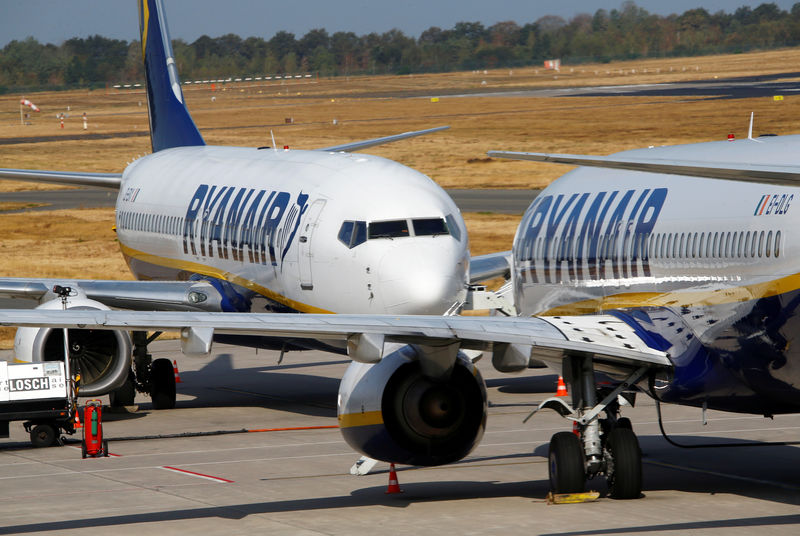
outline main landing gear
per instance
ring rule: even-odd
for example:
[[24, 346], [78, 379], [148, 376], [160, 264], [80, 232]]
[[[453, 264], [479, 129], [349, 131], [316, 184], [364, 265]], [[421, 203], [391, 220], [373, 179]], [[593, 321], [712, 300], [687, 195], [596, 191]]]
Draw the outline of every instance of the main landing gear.
[[110, 394], [110, 402], [112, 407], [133, 406], [136, 392], [146, 393], [150, 395], [154, 409], [171, 409], [175, 407], [176, 396], [175, 372], [171, 362], [166, 357], [153, 360], [146, 347], [162, 334], [159, 331], [148, 337], [146, 332], [132, 332], [133, 352], [133, 365], [124, 384]]
[[[569, 357], [564, 362], [564, 378], [570, 385], [574, 409], [560, 398], [552, 398], [543, 402], [537, 409], [548, 408], [553, 409], [574, 422], [574, 432], [558, 432], [551, 438], [548, 460], [550, 485], [553, 494], [584, 492], [586, 481], [603, 474], [606, 478], [609, 494], [614, 499], [635, 499], [641, 496], [642, 482], [641, 451], [629, 419], [619, 417], [618, 396], [642, 377], [646, 371], [646, 367], [638, 368], [614, 389], [599, 392], [595, 384], [593, 362], [591, 357]], [[598, 395], [605, 395], [602, 401], [598, 402]], [[605, 418], [598, 418], [601, 412], [605, 412]]]

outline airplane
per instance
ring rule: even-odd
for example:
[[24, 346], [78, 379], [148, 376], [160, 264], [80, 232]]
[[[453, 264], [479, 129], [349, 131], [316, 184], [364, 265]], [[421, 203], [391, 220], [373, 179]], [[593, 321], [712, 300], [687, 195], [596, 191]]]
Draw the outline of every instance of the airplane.
[[554, 493], [581, 492], [589, 479], [605, 476], [611, 498], [639, 499], [642, 489], [641, 451], [630, 420], [622, 415], [623, 401], [633, 405], [638, 394], [652, 397], [657, 402], [765, 416], [800, 412], [800, 350], [796, 342], [799, 299], [797, 239], [792, 230], [800, 217], [794, 206], [800, 167], [792, 161], [800, 135], [753, 137], [745, 139], [633, 150], [606, 156], [490, 151], [492, 157], [563, 163], [579, 167], [558, 178], [535, 198], [520, 222], [511, 250], [485, 256], [506, 267], [518, 316], [473, 317], [418, 315], [286, 315], [116, 311], [0, 311], [0, 325], [63, 328], [166, 330], [179, 332], [183, 352], [190, 356], [210, 353], [214, 334], [333, 339], [346, 343], [352, 362], [343, 376], [338, 395], [338, 422], [345, 441], [366, 457], [393, 463], [436, 466], [463, 459], [480, 441], [487, 421], [487, 391], [471, 350], [488, 352], [497, 371], [512, 373], [543, 363], [561, 373], [571, 393], [570, 404], [558, 396], [543, 401], [536, 410], [552, 409], [573, 423], [575, 432], [558, 432], [551, 437], [548, 456], [550, 486]]
[[[139, 1], [140, 25], [152, 148], [153, 152], [132, 162], [121, 174], [1, 169], [0, 178], [108, 188], [117, 191], [115, 229], [122, 254], [137, 281], [0, 278], [0, 297], [33, 301], [42, 309], [76, 308], [105, 309], [112, 307], [143, 310], [334, 313], [442, 314], [465, 301], [469, 279], [468, 238], [462, 216], [450, 197], [428, 177], [394, 161], [352, 152], [444, 129], [434, 128], [311, 150], [207, 146], [185, 105], [161, 0]], [[110, 393], [113, 405], [132, 405], [135, 389], [150, 394], [155, 408], [172, 408], [175, 403], [174, 371], [168, 359], [152, 360], [146, 349], [154, 337], [142, 332], [99, 333], [88, 329], [69, 332], [73, 368], [82, 371], [81, 393], [89, 397]], [[15, 358], [23, 363], [62, 359], [63, 335], [59, 330], [22, 328], [15, 334]], [[284, 351], [316, 348], [342, 353], [346, 348], [339, 343], [264, 337], [226, 337], [225, 342]], [[55, 286], [72, 290], [64, 299], [52, 290]]]
[[643, 487], [641, 452], [630, 420], [621, 413], [640, 394], [664, 403], [767, 416], [800, 412], [800, 372], [796, 328], [798, 309], [797, 239], [792, 230], [800, 217], [794, 207], [800, 168], [793, 160], [800, 143], [800, 136], [751, 136], [745, 139], [633, 150], [607, 156], [491, 151], [491, 157], [554, 162], [577, 166], [542, 191], [525, 212], [510, 249], [482, 257], [479, 271], [503, 273], [509, 280], [516, 316], [465, 317], [449, 315], [308, 314], [304, 315], [166, 311], [50, 310], [1, 310], [0, 326], [127, 331], [167, 330], [179, 333], [185, 355], [208, 355], [216, 336], [259, 337], [340, 341], [352, 361], [341, 381], [337, 404], [338, 422], [345, 441], [366, 457], [398, 464], [441, 465], [463, 459], [480, 441], [486, 426], [488, 401], [474, 351], [487, 352], [495, 369], [512, 374], [543, 363], [561, 372], [571, 394], [569, 403], [556, 396], [542, 402], [536, 410], [553, 409], [574, 425], [574, 431], [558, 432], [551, 437], [548, 456], [549, 485], [556, 494], [583, 491], [588, 479], [606, 477], [611, 498], [639, 499]]

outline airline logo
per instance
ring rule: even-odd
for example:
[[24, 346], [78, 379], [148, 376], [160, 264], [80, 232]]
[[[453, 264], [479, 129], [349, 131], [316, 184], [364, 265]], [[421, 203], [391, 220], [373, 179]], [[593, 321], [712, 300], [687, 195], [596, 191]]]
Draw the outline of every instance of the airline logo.
[[283, 191], [256, 190], [251, 188], [201, 184], [194, 193], [186, 212], [183, 230], [183, 245], [184, 253], [260, 264], [277, 266], [280, 259], [281, 265], [294, 240], [302, 217], [310, 205], [308, 195], [301, 192], [293, 199], [291, 193]]
[[793, 194], [768, 194], [761, 197], [757, 204], [753, 216], [771, 215], [783, 215], [787, 213], [793, 200]]
[[[516, 244], [517, 261], [531, 264], [535, 258], [541, 260], [544, 282], [554, 282], [562, 279], [561, 271], [566, 260], [570, 279], [601, 279], [600, 260], [611, 259], [614, 278], [638, 275], [638, 261], [641, 261], [643, 276], [649, 276], [650, 272], [646, 242], [655, 226], [668, 194], [668, 188], [635, 190], [637, 189], [539, 196], [527, 211], [520, 226], [520, 243]], [[530, 274], [534, 282], [538, 282], [537, 270], [531, 269]]]

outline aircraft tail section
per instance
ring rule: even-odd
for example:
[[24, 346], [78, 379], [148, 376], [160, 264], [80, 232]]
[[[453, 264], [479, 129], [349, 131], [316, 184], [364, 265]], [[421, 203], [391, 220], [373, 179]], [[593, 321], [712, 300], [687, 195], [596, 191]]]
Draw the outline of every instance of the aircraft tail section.
[[139, 0], [140, 36], [144, 63], [152, 148], [154, 152], [173, 147], [206, 145], [186, 108], [174, 59], [162, 0]]

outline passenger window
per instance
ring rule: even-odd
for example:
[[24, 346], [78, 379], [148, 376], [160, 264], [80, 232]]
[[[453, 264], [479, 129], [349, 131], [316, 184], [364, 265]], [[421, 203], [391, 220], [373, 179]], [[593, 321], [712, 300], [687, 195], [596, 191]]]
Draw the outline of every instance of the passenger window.
[[756, 254], [757, 244], [757, 233], [753, 232], [751, 237], [751, 241], [749, 242], [750, 246], [750, 256], [751, 258], [755, 258]]
[[749, 248], [748, 246], [750, 242], [750, 233], [749, 230], [746, 234], [742, 233], [740, 235], [740, 246], [742, 250], [741, 257], [748, 258], [748, 253]]
[[436, 236], [446, 234], [448, 234], [448, 228], [443, 218], [426, 218], [424, 219], [414, 219], [412, 222], [415, 236]]
[[771, 230], [767, 235], [767, 237], [765, 247], [765, 251], [766, 257], [770, 257], [771, 255], [771, 250], [772, 236], [773, 234]]
[[764, 236], [764, 231], [761, 231], [759, 235], [758, 242], [758, 257], [762, 257], [763, 252]]
[[731, 233], [729, 232], [726, 233], [725, 242], [725, 248], [724, 255], [727, 259], [728, 258], [730, 257]]
[[778, 258], [780, 254], [780, 249], [781, 231], [777, 231], [775, 236], [774, 253], [775, 257]]
[[450, 233], [457, 241], [461, 241], [461, 231], [456, 220], [454, 216], [449, 213], [446, 217], [446, 223]]

